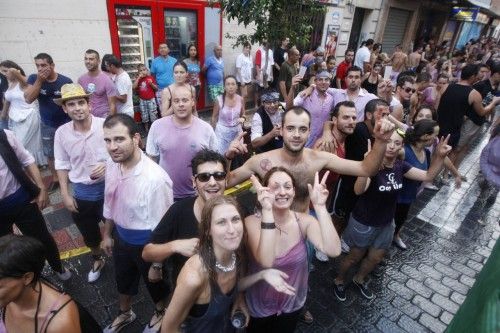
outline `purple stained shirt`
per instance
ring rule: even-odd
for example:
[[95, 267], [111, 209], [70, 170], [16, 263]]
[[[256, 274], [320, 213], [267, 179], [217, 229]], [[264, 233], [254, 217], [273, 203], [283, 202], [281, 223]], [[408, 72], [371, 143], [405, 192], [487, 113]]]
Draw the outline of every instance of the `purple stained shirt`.
[[[377, 99], [377, 96], [368, 92], [364, 89], [360, 87], [358, 96], [353, 100], [356, 109], [357, 117], [357, 122], [361, 122], [364, 121], [364, 110], [366, 105], [370, 100]], [[327, 93], [332, 95], [334, 99], [334, 107], [338, 103], [344, 101], [348, 101], [350, 100], [347, 94], [347, 89], [328, 88]]]
[[117, 92], [116, 88], [113, 82], [108, 75], [100, 71], [97, 76], [91, 76], [87, 73], [83, 75], [78, 79], [78, 83], [82, 86], [87, 93], [91, 93], [90, 99], [91, 111], [93, 115], [99, 117], [106, 118], [109, 113], [110, 109], [108, 101], [108, 97], [116, 96]]
[[183, 198], [195, 195], [191, 178], [192, 176], [191, 161], [195, 154], [204, 147], [214, 150], [217, 148], [217, 140], [213, 128], [207, 123], [197, 117], [193, 117], [191, 125], [185, 126], [178, 126], [174, 121], [174, 114], [157, 120], [151, 126], [147, 142], [146, 151], [149, 156], [159, 156], [159, 164], [169, 175], [173, 181], [173, 192], [175, 198]]
[[334, 105], [334, 99], [332, 95], [326, 94], [324, 98], [320, 98], [320, 96], [317, 89], [315, 89], [309, 97], [303, 98], [299, 94], [294, 100], [294, 106], [299, 106], [303, 107], [310, 112], [311, 118], [310, 135], [305, 147], [312, 148], [317, 139], [321, 138], [323, 131], [323, 126], [324, 122], [329, 120], [330, 111]]

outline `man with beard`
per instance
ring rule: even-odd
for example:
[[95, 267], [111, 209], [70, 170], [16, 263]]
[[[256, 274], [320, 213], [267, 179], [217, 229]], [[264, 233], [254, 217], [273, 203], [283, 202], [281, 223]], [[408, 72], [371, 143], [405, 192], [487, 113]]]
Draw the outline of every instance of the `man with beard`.
[[286, 104], [287, 108], [291, 108], [293, 106], [300, 106], [308, 110], [311, 116], [310, 133], [309, 138], [305, 146], [310, 149], [317, 139], [321, 137], [324, 122], [328, 120], [330, 111], [334, 105], [334, 99], [332, 95], [326, 93], [326, 92], [330, 85], [330, 75], [327, 71], [323, 71], [315, 76], [315, 85], [309, 97], [304, 98], [299, 94], [294, 100], [293, 98], [296, 87], [302, 78], [298, 76], [293, 77], [291, 88], [286, 99]]
[[279, 101], [279, 93], [272, 91], [267, 91], [262, 94], [261, 99], [262, 104], [255, 113], [252, 120], [251, 135], [251, 143], [253, 148], [259, 153], [283, 147], [283, 141], [281, 137], [282, 110]]
[[347, 49], [345, 53], [345, 59], [338, 65], [336, 75], [335, 82], [336, 80], [336, 87], [339, 89], [346, 89], [347, 87], [345, 80], [345, 79], [347, 75], [347, 71], [352, 65], [353, 59], [354, 61], [354, 56], [355, 52], [351, 49]]
[[88, 71], [78, 79], [78, 83], [85, 89], [86, 93], [90, 94], [90, 104], [93, 116], [105, 118], [109, 115], [116, 114], [115, 97], [117, 94], [114, 84], [108, 75], [107, 75], [100, 70], [100, 57], [98, 52], [89, 48], [85, 53], [84, 63]]
[[[395, 118], [404, 123], [408, 124], [410, 112], [411, 105], [410, 104], [410, 100], [417, 90], [416, 84], [414, 78], [410, 76], [404, 75], [399, 77], [397, 81], [396, 92], [394, 96], [395, 100], [400, 103], [394, 104], [392, 114]], [[390, 104], [393, 105], [393, 103]]]
[[201, 220], [201, 213], [207, 200], [222, 195], [225, 189], [226, 171], [227, 163], [226, 159], [215, 151], [203, 148], [191, 160], [192, 175], [191, 180], [196, 191], [196, 196], [186, 198], [173, 204], [166, 213], [152, 233], [150, 241], [144, 248], [142, 256], [147, 262], [153, 262], [150, 278], [161, 279], [163, 264], [167, 259], [171, 258], [170, 264], [172, 269], [170, 280], [174, 286], [179, 273], [184, 264], [196, 251], [199, 239], [199, 224]]
[[148, 275], [151, 264], [145, 262], [142, 258], [143, 247], [149, 242], [152, 232], [173, 202], [172, 181], [166, 172], [139, 149], [140, 131], [136, 123], [130, 116], [123, 114], [116, 114], [107, 118], [103, 125], [106, 147], [112, 159], [107, 161], [105, 177], [105, 194], [103, 214], [106, 219], [101, 246], [108, 256], [113, 256], [115, 271], [115, 278], [119, 295], [119, 315], [104, 329], [105, 333], [118, 332], [125, 326], [134, 321], [136, 317], [135, 313], [131, 310], [132, 297], [137, 294], [141, 275], [155, 304], [155, 312], [145, 331], [152, 332], [151, 328], [161, 322], [164, 312], [167, 290], [163, 281], [155, 282], [149, 282]]

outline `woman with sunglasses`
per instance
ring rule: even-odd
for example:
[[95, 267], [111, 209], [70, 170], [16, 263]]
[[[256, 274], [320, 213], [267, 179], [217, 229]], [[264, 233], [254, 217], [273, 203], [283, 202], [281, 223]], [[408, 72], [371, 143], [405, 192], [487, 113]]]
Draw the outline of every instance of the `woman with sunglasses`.
[[[173, 69], [173, 73], [175, 82], [166, 88], [162, 90], [161, 95], [161, 104], [160, 108], [161, 112], [161, 116], [164, 117], [173, 113], [172, 104], [171, 100], [173, 95], [173, 92], [180, 87], [189, 87], [194, 100], [196, 96], [196, 92], [195, 87], [190, 84], [188, 80], [188, 68], [185, 62], [181, 61], [177, 61], [174, 65]], [[198, 116], [195, 103], [193, 111], [193, 115]]]
[[87, 311], [77, 305], [70, 296], [56, 289], [42, 278], [41, 273], [45, 264], [45, 252], [43, 244], [36, 239], [26, 236], [11, 235], [0, 237], [0, 332], [5, 333], [11, 332], [40, 333], [93, 333], [102, 331]]
[[272, 269], [263, 270], [243, 279], [244, 271], [244, 245], [245, 229], [239, 207], [235, 199], [227, 196], [218, 196], [207, 201], [201, 215], [199, 242], [196, 254], [189, 259], [182, 269], [177, 280], [177, 285], [163, 320], [161, 332], [166, 333], [176, 332], [195, 333], [215, 332], [222, 333], [235, 331], [229, 318], [239, 309], [246, 317], [242, 326], [246, 326], [248, 319], [247, 310], [241, 292], [253, 284], [263, 282], [269, 283], [274, 290], [292, 296], [296, 290], [285, 281], [289, 276], [279, 271]]
[[307, 296], [309, 275], [307, 255], [306, 240], [310, 241], [316, 248], [330, 257], [337, 257], [340, 253], [340, 240], [325, 205], [328, 194], [325, 183], [329, 173], [327, 171], [320, 181], [316, 172], [314, 185], [308, 184], [309, 195], [317, 217], [291, 210], [291, 206], [295, 196], [296, 187], [294, 177], [285, 167], [272, 167], [263, 179], [262, 185], [255, 176], [251, 177], [261, 209], [257, 214], [247, 217], [245, 223], [248, 233], [249, 266], [250, 272], [257, 272], [263, 268], [273, 268], [281, 270], [288, 275], [287, 282], [297, 291], [294, 295], [280, 294], [265, 284], [258, 283], [248, 289], [246, 293], [246, 300], [251, 318], [247, 332], [294, 332]]

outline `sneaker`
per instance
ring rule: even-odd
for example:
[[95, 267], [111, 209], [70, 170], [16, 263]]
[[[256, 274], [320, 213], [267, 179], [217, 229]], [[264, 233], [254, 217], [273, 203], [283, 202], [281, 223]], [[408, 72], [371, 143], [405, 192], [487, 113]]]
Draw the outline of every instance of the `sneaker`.
[[316, 250], [315, 253], [316, 259], [322, 262], [327, 262], [329, 261], [329, 257], [324, 253], [318, 250]]
[[334, 293], [338, 300], [343, 302], [344, 301], [346, 300], [346, 296], [345, 285], [343, 284], [335, 284], [335, 282], [333, 287]]
[[393, 242], [396, 246], [402, 250], [406, 250], [407, 249], [407, 245], [403, 242], [401, 238], [397, 236], [395, 236], [393, 240]]
[[60, 280], [65, 281], [69, 280], [71, 278], [72, 274], [70, 270], [63, 266], [64, 270], [62, 273], [58, 272], [56, 272], [56, 274]]
[[426, 183], [428, 184], [424, 185], [424, 188], [430, 190], [434, 191], [438, 191], [440, 189], [437, 186], [431, 183]]
[[379, 265], [377, 265], [373, 270], [371, 273], [375, 278], [379, 278], [383, 276], [384, 272], [383, 266]]
[[353, 279], [353, 283], [358, 287], [361, 293], [366, 299], [370, 300], [374, 298], [374, 296], [373, 292], [369, 289], [368, 284], [367, 282], [361, 283], [359, 283]]
[[119, 314], [114, 321], [103, 329], [103, 333], [113, 333], [121, 331], [125, 326], [133, 322], [136, 318], [136, 315], [131, 309], [123, 312], [121, 310]]
[[350, 252], [350, 247], [341, 237], [341, 251], [342, 253], [346, 253], [346, 254]]
[[[99, 278], [101, 274], [101, 270], [104, 268], [105, 264], [105, 259], [101, 257], [93, 262], [92, 267], [88, 274], [88, 282], [91, 283], [92, 283], [99, 279]], [[97, 267], [97, 269], [95, 266], [97, 261], [99, 263]]]
[[146, 326], [143, 331], [143, 333], [156, 333], [160, 332], [162, 322], [164, 314], [165, 314], [165, 309], [159, 310], [155, 309], [154, 313], [150, 321]]

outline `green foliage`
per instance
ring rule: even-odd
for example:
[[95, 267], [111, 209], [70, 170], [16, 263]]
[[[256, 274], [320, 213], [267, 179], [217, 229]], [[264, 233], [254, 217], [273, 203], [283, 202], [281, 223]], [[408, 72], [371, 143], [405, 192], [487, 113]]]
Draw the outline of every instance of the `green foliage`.
[[289, 37], [292, 45], [308, 45], [313, 29], [311, 22], [311, 18], [318, 14], [324, 14], [327, 9], [316, 0], [220, 0], [218, 1], [209, 1], [212, 5], [219, 4], [222, 11], [229, 21], [236, 20], [247, 28], [252, 22], [256, 28], [243, 35], [235, 35], [230, 32], [226, 33], [226, 38], [235, 40], [234, 47], [241, 45], [246, 41], [256, 43], [266, 39], [273, 45], [279, 45], [280, 41], [283, 37]]

